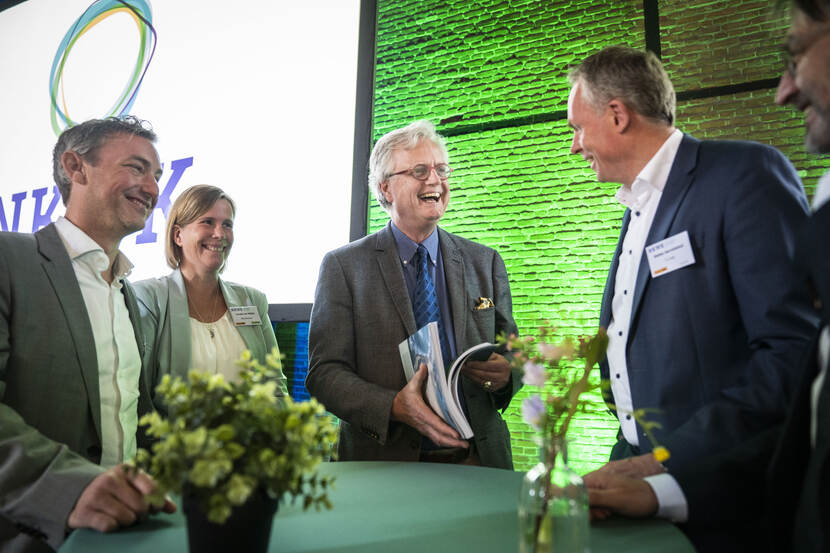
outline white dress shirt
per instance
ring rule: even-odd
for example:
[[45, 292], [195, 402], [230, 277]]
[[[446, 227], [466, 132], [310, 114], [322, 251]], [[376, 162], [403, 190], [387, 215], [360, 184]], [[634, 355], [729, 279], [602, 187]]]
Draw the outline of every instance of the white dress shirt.
[[[630, 187], [623, 185], [616, 194], [618, 201], [630, 210], [630, 221], [624, 237], [615, 279], [614, 295], [612, 299], [611, 318], [608, 329], [609, 342], [607, 352], [610, 373], [611, 389], [624, 438], [634, 446], [640, 445], [633, 413], [634, 409], [629, 379], [626, 354], [633, 304], [633, 294], [647, 238], [673, 163], [683, 137], [683, 133], [676, 128], [637, 176]], [[645, 479], [653, 489], [658, 500], [658, 516], [675, 520], [686, 520], [688, 510], [683, 492], [674, 478], [667, 474], [660, 474]]]
[[817, 439], [818, 423], [818, 409], [819, 397], [826, 378], [828, 362], [828, 355], [830, 355], [830, 326], [825, 326], [822, 330], [820, 335], [818, 347], [818, 354], [819, 372], [812, 385], [810, 399], [811, 403], [810, 432], [811, 447], [815, 449]]
[[190, 316], [191, 338], [191, 368], [213, 374], [221, 374], [227, 382], [239, 382], [240, 367], [236, 364], [241, 354], [247, 347], [242, 337], [233, 322], [229, 310], [215, 322], [209, 323], [201, 322]]
[[[810, 437], [811, 443], [811, 447], [815, 449], [816, 441], [818, 420], [817, 413], [819, 396], [826, 377], [828, 364], [828, 357], [830, 357], [830, 326], [825, 326], [821, 331], [818, 346], [818, 362], [819, 372], [812, 385], [810, 398], [811, 402]], [[812, 202], [812, 209], [815, 213], [830, 197], [830, 170], [824, 174], [820, 180]]]
[[634, 289], [646, 240], [673, 162], [683, 136], [679, 130], [675, 130], [641, 171], [630, 187], [623, 185], [616, 194], [618, 201], [630, 210], [630, 221], [624, 237], [615, 278], [614, 295], [612, 299], [611, 318], [607, 331], [609, 338], [607, 355], [610, 372], [611, 388], [624, 437], [630, 444], [637, 446], [639, 442], [634, 419], [632, 415], [633, 405], [627, 367], [626, 348], [632, 312]]
[[815, 212], [825, 204], [830, 197], [830, 170], [822, 176], [817, 185], [815, 193], [812, 200], [812, 211]]
[[119, 251], [113, 265], [114, 281], [109, 285], [100, 274], [109, 267], [109, 260], [103, 249], [84, 232], [64, 217], [59, 217], [55, 225], [68, 253], [83, 296], [93, 334], [98, 365], [102, 449], [101, 466], [110, 467], [133, 457], [136, 451], [136, 435], [138, 416], [139, 381], [141, 369], [141, 361], [133, 327], [122, 291], [123, 280], [132, 269], [132, 263]]

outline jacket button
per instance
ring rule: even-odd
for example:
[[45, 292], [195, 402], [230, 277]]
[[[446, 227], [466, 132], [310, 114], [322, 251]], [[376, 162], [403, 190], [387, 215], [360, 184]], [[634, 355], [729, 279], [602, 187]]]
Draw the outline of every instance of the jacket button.
[[102, 450], [101, 446], [97, 445], [87, 447], [87, 457], [97, 463], [99, 462], [102, 454]]

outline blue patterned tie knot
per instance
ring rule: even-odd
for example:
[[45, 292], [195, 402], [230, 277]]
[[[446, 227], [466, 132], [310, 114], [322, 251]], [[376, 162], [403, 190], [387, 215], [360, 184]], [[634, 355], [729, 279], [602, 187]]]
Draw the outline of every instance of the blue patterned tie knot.
[[421, 328], [430, 322], [437, 322], [438, 326], [443, 358], [446, 370], [449, 368], [451, 350], [443, 327], [443, 323], [434, 282], [429, 270], [429, 255], [424, 245], [419, 245], [414, 258], [417, 269], [416, 285], [413, 303], [413, 310], [417, 328]]

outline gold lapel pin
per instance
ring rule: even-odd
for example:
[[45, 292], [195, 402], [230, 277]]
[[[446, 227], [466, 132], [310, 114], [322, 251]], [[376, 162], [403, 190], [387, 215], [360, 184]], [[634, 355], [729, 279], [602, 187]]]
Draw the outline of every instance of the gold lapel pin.
[[493, 303], [492, 299], [484, 297], [479, 297], [476, 302], [475, 310], [482, 310], [494, 307], [494, 303]]

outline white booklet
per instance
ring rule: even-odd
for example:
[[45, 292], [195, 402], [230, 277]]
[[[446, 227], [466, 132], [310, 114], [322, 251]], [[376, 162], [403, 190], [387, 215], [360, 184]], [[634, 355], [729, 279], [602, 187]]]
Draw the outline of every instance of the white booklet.
[[398, 345], [407, 381], [412, 379], [416, 370], [421, 364], [426, 364], [428, 371], [428, 378], [426, 386], [426, 399], [431, 408], [446, 422], [456, 430], [463, 439], [473, 438], [473, 431], [462, 409], [459, 389], [460, 369], [467, 360], [483, 361], [488, 359], [492, 353], [504, 347], [489, 343], [481, 343], [466, 350], [455, 360], [448, 372], [445, 373], [437, 322], [430, 322]]

